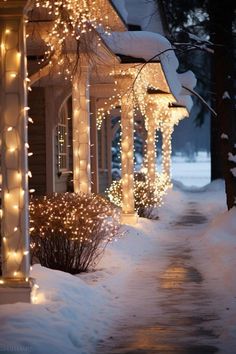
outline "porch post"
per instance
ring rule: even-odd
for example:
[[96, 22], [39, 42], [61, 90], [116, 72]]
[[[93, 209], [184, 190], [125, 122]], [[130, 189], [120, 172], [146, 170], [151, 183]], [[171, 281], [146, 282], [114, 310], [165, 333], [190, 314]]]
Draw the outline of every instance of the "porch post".
[[[127, 224], [134, 224], [138, 221], [138, 217], [135, 211], [134, 188], [134, 127], [133, 104], [133, 99], [132, 94], [133, 93], [129, 92], [122, 95], [121, 104], [121, 129], [122, 133], [121, 144], [121, 150], [122, 172], [122, 217], [121, 222]], [[128, 86], [126, 84], [126, 91]]]
[[91, 117], [90, 121], [91, 125], [91, 136], [90, 134], [91, 140], [91, 169], [92, 176], [91, 174], [92, 187], [91, 185], [92, 192], [98, 194], [99, 192], [99, 178], [98, 157], [98, 142], [97, 121], [97, 117], [96, 98], [92, 96], [91, 101], [91, 106], [90, 104], [91, 110]]
[[0, 281], [0, 303], [30, 302], [30, 292], [31, 288], [29, 280], [29, 219], [28, 210], [29, 205], [28, 196], [28, 159], [27, 114], [28, 109], [27, 104], [27, 74], [26, 63], [25, 22], [24, 9], [28, 2], [20, 0], [12, 2], [7, 2], [0, 0], [0, 34], [1, 52], [0, 57], [1, 115], [1, 141], [2, 199], [2, 222], [1, 226], [2, 240], [2, 278]]
[[106, 126], [107, 138], [106, 136], [107, 144], [107, 161], [108, 179], [108, 184], [109, 188], [112, 182], [112, 132], [111, 117], [109, 114], [106, 119]]
[[73, 138], [73, 174], [74, 192], [77, 193], [81, 192], [86, 193], [91, 193], [91, 177], [90, 154], [90, 120], [89, 89], [89, 65], [82, 61], [75, 76], [73, 81], [72, 88], [73, 126], [72, 134]]
[[152, 110], [148, 110], [147, 125], [147, 175], [149, 179], [152, 183], [155, 183], [156, 175], [156, 152], [155, 137], [156, 131], [155, 122]]
[[167, 177], [169, 184], [171, 181], [171, 156], [172, 150], [171, 141], [173, 130], [173, 126], [170, 124], [162, 124], [161, 130], [162, 132], [162, 173]]

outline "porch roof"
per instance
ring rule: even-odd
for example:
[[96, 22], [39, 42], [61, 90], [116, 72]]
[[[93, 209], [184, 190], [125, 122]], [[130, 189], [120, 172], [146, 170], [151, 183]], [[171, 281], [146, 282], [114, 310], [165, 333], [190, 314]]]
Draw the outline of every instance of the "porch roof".
[[196, 84], [196, 79], [194, 75], [191, 71], [182, 74], [178, 74], [177, 71], [179, 64], [178, 60], [174, 52], [174, 49], [166, 38], [159, 34], [144, 31], [140, 32], [135, 31], [133, 32], [128, 32], [122, 33], [116, 32], [109, 36], [104, 35], [103, 37], [112, 50], [123, 58], [123, 62], [128, 63], [126, 62], [132, 63], [137, 61], [145, 64], [142, 65], [151, 65], [155, 62], [159, 62], [161, 67], [158, 72], [159, 76], [158, 82], [156, 82], [156, 86], [159, 86], [161, 74], [162, 72], [162, 81], [164, 81], [167, 87], [163, 90], [171, 94], [175, 97], [176, 101], [186, 105], [190, 112], [193, 103], [188, 91], [184, 90], [183, 86], [189, 87], [191, 90]]

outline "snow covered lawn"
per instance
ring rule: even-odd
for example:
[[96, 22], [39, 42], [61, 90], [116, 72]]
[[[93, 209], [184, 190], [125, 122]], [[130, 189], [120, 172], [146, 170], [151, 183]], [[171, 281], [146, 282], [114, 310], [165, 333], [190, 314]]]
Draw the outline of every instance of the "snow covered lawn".
[[[176, 155], [172, 157], [172, 163], [171, 167], [172, 175], [173, 179], [179, 181], [188, 187], [202, 187], [210, 183], [211, 174], [210, 157], [208, 156], [206, 151], [199, 151], [197, 155], [194, 155], [194, 161], [192, 161], [185, 156], [180, 155]], [[157, 163], [158, 169], [161, 173], [161, 159], [159, 159]]]
[[199, 152], [197, 156], [195, 157], [195, 161], [186, 161], [186, 157], [178, 156], [174, 156], [172, 159], [172, 173], [173, 179], [180, 181], [185, 185], [189, 187], [193, 186], [202, 187], [210, 182], [211, 169], [210, 162], [210, 157], [207, 156], [206, 152]]
[[201, 212], [209, 219], [215, 219], [208, 225], [202, 225], [196, 226], [192, 229], [190, 242], [194, 250], [195, 258], [205, 277], [216, 294], [215, 303], [222, 321], [219, 325], [223, 328], [219, 342], [223, 354], [235, 352], [228, 351], [229, 344], [236, 349], [236, 280], [235, 272], [236, 264], [236, 209], [229, 213], [225, 212], [223, 184], [220, 180], [198, 191], [184, 191], [177, 187], [166, 196], [166, 203], [159, 212], [160, 219], [156, 221], [141, 219], [138, 225], [134, 227], [125, 227], [127, 234], [109, 246], [95, 272], [74, 276], [61, 272], [47, 269], [37, 265], [33, 266], [32, 275], [36, 279], [39, 286], [36, 304], [24, 304], [4, 305], [0, 306], [0, 351], [12, 353], [23, 352], [37, 354], [49, 353], [62, 354], [70, 353], [85, 354], [94, 354], [98, 341], [104, 337], [118, 317], [130, 307], [136, 298], [130, 298], [127, 291], [128, 283], [138, 266], [144, 264], [153, 271], [153, 264], [148, 265], [147, 259], [155, 257], [156, 261], [155, 265], [162, 269], [165, 265], [166, 260], [162, 255], [162, 250], [165, 244], [182, 242], [187, 233], [182, 228], [174, 229], [170, 223], [183, 213], [189, 201], [194, 201], [201, 206]]

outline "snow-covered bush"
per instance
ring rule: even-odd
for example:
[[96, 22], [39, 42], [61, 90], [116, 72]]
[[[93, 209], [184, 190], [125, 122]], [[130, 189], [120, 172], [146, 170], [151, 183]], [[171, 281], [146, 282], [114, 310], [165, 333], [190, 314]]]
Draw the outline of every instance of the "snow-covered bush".
[[112, 240], [119, 231], [119, 213], [116, 207], [111, 204], [108, 200], [96, 195], [92, 195], [69, 193], [63, 194], [56, 194], [52, 196], [33, 198], [30, 204], [30, 228], [32, 259], [33, 263], [38, 262], [43, 266], [54, 269], [60, 270], [74, 274], [85, 271], [94, 266], [103, 252], [108, 242]]
[[[162, 198], [168, 186], [166, 179], [164, 179], [162, 175], [156, 175], [156, 180], [154, 184], [150, 182], [148, 178], [145, 174], [141, 172], [134, 173], [134, 188], [135, 208], [139, 216], [143, 217], [152, 218], [152, 214], [153, 208], [160, 206], [162, 203]], [[120, 207], [122, 206], [122, 185], [121, 180], [113, 182], [107, 192], [110, 201]]]

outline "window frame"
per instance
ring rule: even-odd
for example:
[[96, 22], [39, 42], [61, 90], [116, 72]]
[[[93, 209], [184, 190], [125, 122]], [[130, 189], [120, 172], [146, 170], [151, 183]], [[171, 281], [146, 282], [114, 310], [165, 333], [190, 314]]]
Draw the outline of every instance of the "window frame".
[[57, 162], [58, 172], [62, 172], [61, 173], [70, 171], [69, 170], [69, 157], [68, 136], [68, 111], [67, 104], [64, 104], [59, 113], [59, 121], [57, 125], [56, 131], [57, 151]]

